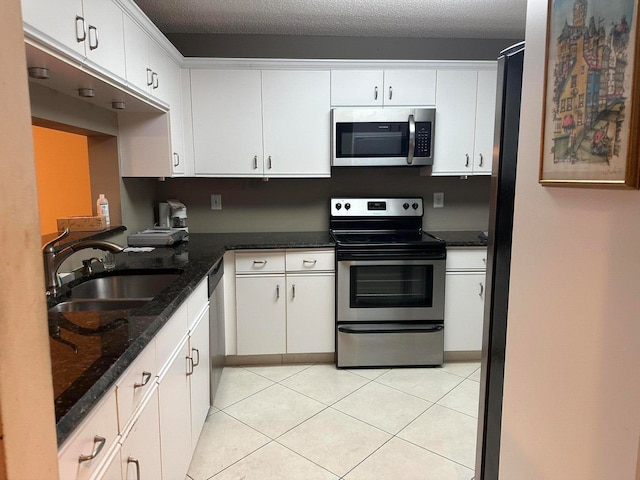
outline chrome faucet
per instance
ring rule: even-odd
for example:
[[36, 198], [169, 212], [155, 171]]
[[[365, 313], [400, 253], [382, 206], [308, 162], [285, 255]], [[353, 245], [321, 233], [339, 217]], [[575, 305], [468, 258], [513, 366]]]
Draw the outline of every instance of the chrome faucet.
[[47, 296], [56, 296], [59, 292], [61, 285], [58, 276], [58, 270], [61, 264], [70, 256], [74, 253], [87, 248], [93, 248], [116, 253], [122, 252], [124, 248], [114, 243], [105, 241], [93, 240], [79, 241], [57, 251], [54, 246], [58, 242], [67, 237], [70, 233], [68, 227], [63, 233], [42, 247], [44, 262], [44, 269], [46, 289]]

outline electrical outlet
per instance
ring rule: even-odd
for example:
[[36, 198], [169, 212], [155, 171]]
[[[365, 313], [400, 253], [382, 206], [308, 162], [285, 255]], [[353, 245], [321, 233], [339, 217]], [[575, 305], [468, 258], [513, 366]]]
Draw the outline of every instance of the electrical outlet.
[[444, 206], [444, 193], [442, 192], [438, 192], [433, 194], [433, 208], [443, 208]]
[[222, 210], [222, 204], [221, 195], [219, 194], [212, 194], [211, 197], [211, 209], [214, 210]]

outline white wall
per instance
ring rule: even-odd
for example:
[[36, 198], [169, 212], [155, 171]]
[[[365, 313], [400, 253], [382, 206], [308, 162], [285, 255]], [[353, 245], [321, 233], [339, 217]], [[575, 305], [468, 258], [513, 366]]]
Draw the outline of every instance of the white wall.
[[542, 103], [547, 0], [529, 0], [528, 9], [523, 97], [514, 231], [501, 450], [500, 478], [511, 480], [577, 479], [584, 480], [630, 480], [636, 475], [640, 421], [640, 192], [593, 189], [578, 189], [541, 187], [538, 183], [539, 144]]

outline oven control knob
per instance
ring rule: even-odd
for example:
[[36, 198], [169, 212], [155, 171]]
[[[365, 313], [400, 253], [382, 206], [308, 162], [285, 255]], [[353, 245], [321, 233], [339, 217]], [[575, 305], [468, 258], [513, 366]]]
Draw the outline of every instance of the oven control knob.
[[351, 206], [350, 203], [346, 203], [345, 205], [345, 209], [348, 210], [352, 207]]
[[338, 202], [335, 206], [337, 210], [340, 210], [342, 207], [343, 206], [339, 203]]
[[412, 208], [415, 210], [417, 210], [419, 205], [417, 205], [419, 204], [414, 202], [412, 205]]
[[403, 207], [406, 211], [407, 209], [408, 211], [409, 205], [408, 203], [404, 203], [403, 206]]

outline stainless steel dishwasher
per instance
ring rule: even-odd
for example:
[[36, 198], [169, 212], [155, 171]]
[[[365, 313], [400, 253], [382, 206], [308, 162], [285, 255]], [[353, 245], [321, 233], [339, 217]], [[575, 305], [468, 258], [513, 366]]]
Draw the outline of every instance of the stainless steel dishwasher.
[[213, 405], [217, 389], [225, 362], [225, 337], [224, 314], [224, 294], [222, 278], [224, 271], [223, 259], [221, 257], [208, 274], [209, 311], [210, 329], [210, 351], [211, 373], [211, 405]]

